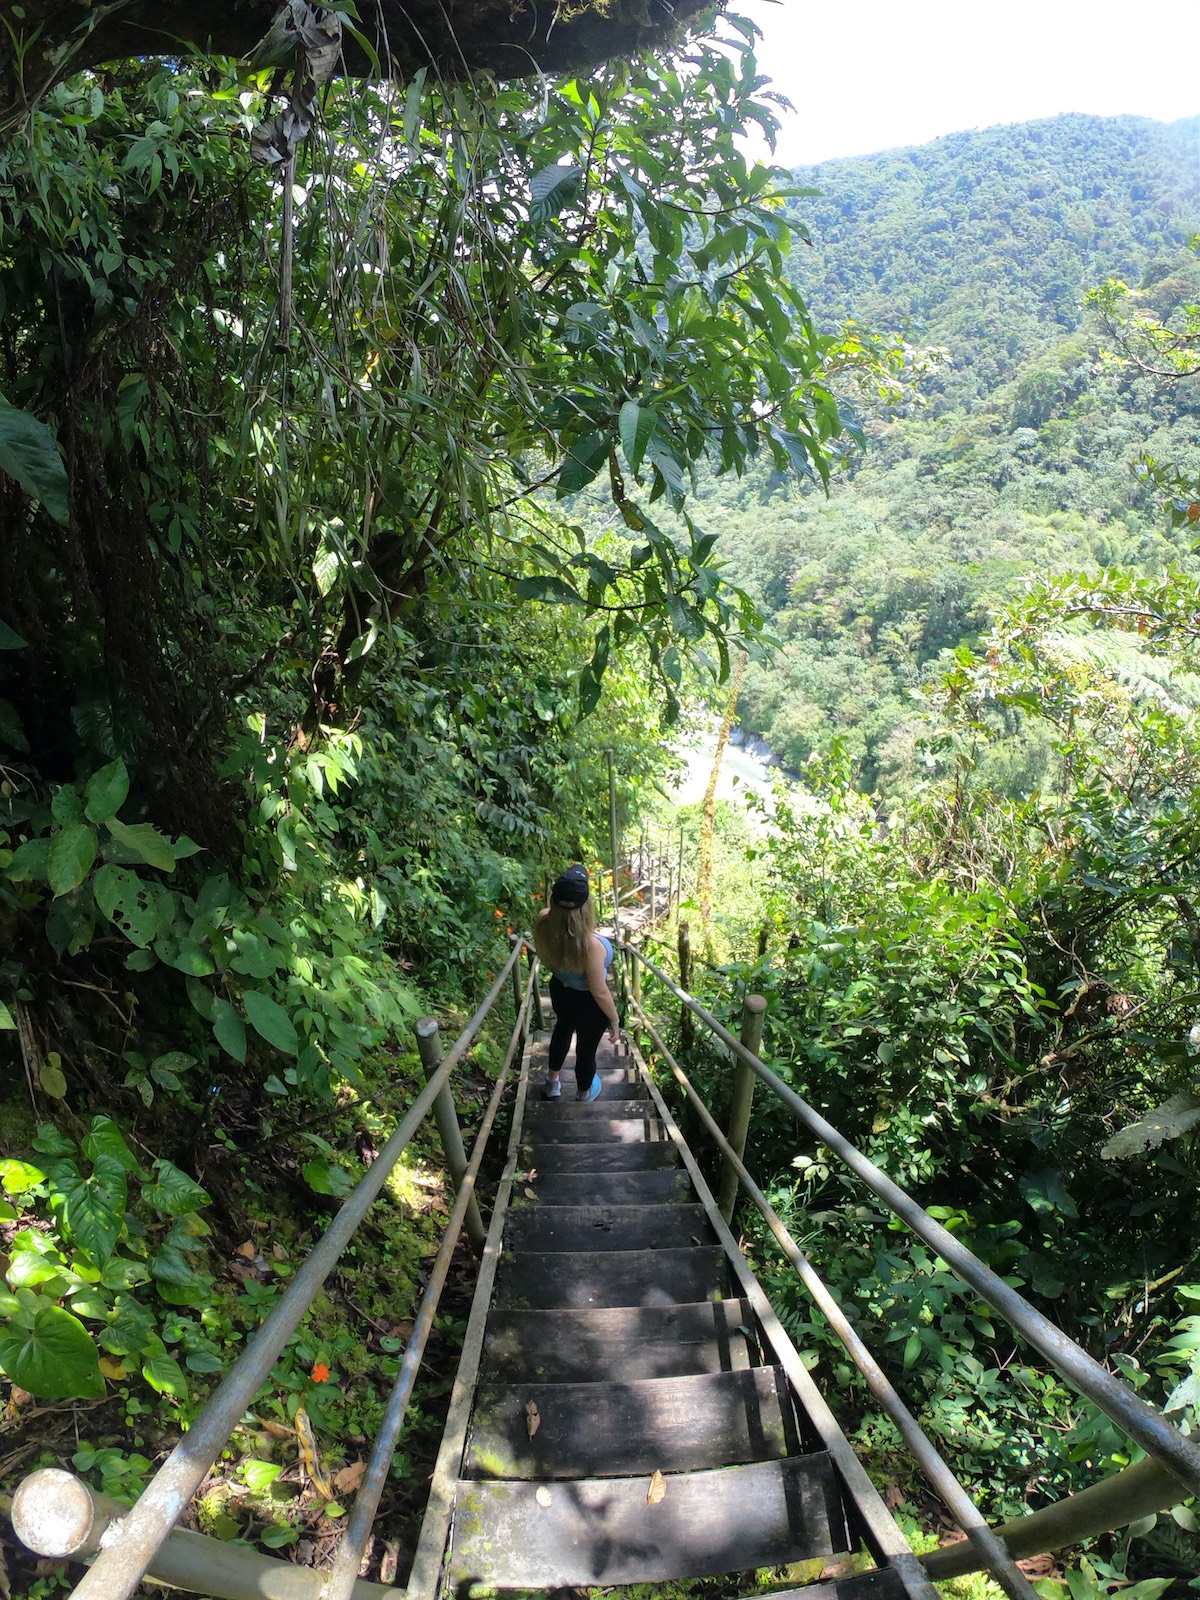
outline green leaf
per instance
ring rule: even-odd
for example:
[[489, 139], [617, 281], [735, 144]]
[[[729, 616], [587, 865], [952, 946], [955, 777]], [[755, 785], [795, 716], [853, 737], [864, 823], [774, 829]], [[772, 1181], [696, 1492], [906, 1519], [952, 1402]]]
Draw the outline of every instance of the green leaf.
[[284, 1523], [270, 1525], [264, 1528], [259, 1536], [262, 1544], [271, 1549], [279, 1549], [297, 1543], [299, 1536], [298, 1529], [293, 1525]]
[[115, 1121], [110, 1116], [98, 1115], [93, 1118], [90, 1132], [83, 1138], [82, 1151], [90, 1160], [95, 1161], [102, 1156], [107, 1156], [114, 1160], [128, 1172], [139, 1172], [139, 1162], [130, 1149]]
[[622, 405], [619, 415], [619, 431], [623, 451], [631, 472], [636, 476], [640, 470], [647, 446], [654, 432], [657, 421], [656, 415], [651, 408], [642, 406], [635, 400], [629, 400]]
[[124, 761], [119, 758], [93, 774], [86, 784], [84, 796], [84, 807], [87, 818], [94, 823], [105, 823], [113, 817], [127, 798], [130, 785], [129, 777]]
[[353, 1186], [353, 1181], [343, 1168], [327, 1161], [325, 1157], [317, 1157], [302, 1165], [302, 1174], [308, 1184], [315, 1192], [338, 1197], [345, 1195]]
[[40, 1086], [46, 1094], [56, 1099], [62, 1099], [66, 1097], [68, 1087], [66, 1079], [61, 1067], [61, 1058], [57, 1052], [49, 1052], [39, 1067], [38, 1075]]
[[261, 1491], [267, 1489], [279, 1476], [283, 1470], [282, 1466], [275, 1463], [252, 1458], [243, 1460], [240, 1464], [240, 1472], [244, 1481], [252, 1490]]
[[143, 1364], [142, 1373], [147, 1382], [158, 1392], [179, 1399], [186, 1399], [189, 1391], [186, 1375], [175, 1359], [168, 1355], [164, 1354], [152, 1357]]
[[156, 1339], [154, 1314], [151, 1310], [126, 1296], [121, 1296], [108, 1326], [100, 1336], [100, 1343], [104, 1349], [115, 1355], [126, 1355], [139, 1353], [146, 1349], [151, 1340]]
[[6, 875], [11, 881], [18, 882], [26, 880], [46, 881], [49, 851], [49, 840], [44, 837], [30, 840], [19, 846], [6, 870]]
[[566, 457], [559, 473], [556, 491], [557, 498], [561, 499], [577, 493], [593, 481], [607, 460], [611, 444], [609, 433], [595, 432], [575, 441], [568, 446]]
[[0, 1160], [0, 1184], [8, 1194], [15, 1195], [23, 1194], [45, 1180], [45, 1173], [35, 1166], [20, 1160], [9, 1158]]
[[124, 1166], [110, 1155], [102, 1154], [95, 1159], [92, 1174], [85, 1179], [72, 1162], [64, 1161], [50, 1174], [52, 1203], [71, 1239], [100, 1267], [108, 1260], [123, 1230], [127, 1198], [127, 1180]]
[[150, 945], [158, 931], [158, 915], [152, 889], [134, 873], [122, 867], [107, 864], [97, 872], [91, 889], [100, 911], [135, 945], [144, 948]]
[[215, 972], [215, 963], [206, 949], [198, 942], [188, 939], [176, 939], [166, 934], [159, 936], [154, 945], [154, 953], [164, 964], [193, 977], [207, 976]]
[[210, 1198], [204, 1189], [172, 1163], [164, 1158], [155, 1160], [156, 1181], [143, 1189], [142, 1199], [155, 1210], [170, 1216], [181, 1216], [198, 1210], [210, 1203]]
[[530, 182], [530, 221], [535, 226], [540, 226], [557, 215], [571, 203], [577, 194], [582, 171], [579, 167], [572, 165], [566, 166], [555, 163], [542, 169], [533, 176]]
[[114, 840], [138, 861], [168, 873], [173, 871], [176, 863], [176, 856], [168, 839], [149, 823], [126, 824], [113, 817], [106, 820], [106, 825]]
[[0, 742], [7, 744], [9, 748], [20, 753], [29, 753], [30, 746], [19, 717], [14, 708], [8, 700], [0, 698]]
[[237, 1062], [245, 1062], [247, 1043], [245, 1027], [240, 1017], [228, 1001], [217, 998], [212, 1003], [212, 1020], [213, 1032], [218, 1044]]
[[47, 862], [47, 873], [50, 886], [55, 896], [66, 894], [81, 883], [91, 868], [97, 853], [98, 843], [95, 830], [85, 822], [68, 824], [51, 837]]
[[34, 1138], [31, 1142], [34, 1149], [43, 1154], [60, 1157], [72, 1155], [76, 1148], [75, 1142], [52, 1123], [40, 1123]]
[[28, 648], [27, 641], [22, 638], [7, 624], [0, 620], [0, 650], [12, 650]]
[[40, 1399], [103, 1398], [105, 1390], [96, 1349], [83, 1324], [68, 1311], [57, 1307], [46, 1307], [38, 1312], [31, 1328], [0, 1327], [0, 1364], [11, 1381]]
[[296, 1054], [299, 1047], [299, 1040], [291, 1020], [286, 1011], [272, 999], [258, 991], [248, 989], [242, 996], [247, 1019], [263, 1039], [285, 1053]]
[[582, 596], [568, 583], [560, 577], [550, 574], [537, 574], [523, 577], [517, 581], [516, 589], [518, 596], [523, 599], [554, 603], [563, 603], [581, 606], [587, 604]]
[[113, 1292], [124, 1291], [149, 1281], [149, 1272], [144, 1262], [122, 1257], [113, 1257], [105, 1264], [100, 1277], [101, 1286]]
[[7, 1006], [2, 1002], [0, 1002], [0, 1031], [15, 1030], [17, 1025], [15, 1019]]
[[29, 413], [14, 407], [0, 396], [0, 468], [19, 483], [29, 496], [39, 501], [51, 517], [62, 525], [69, 521], [68, 480], [65, 466], [55, 438], [47, 426]]

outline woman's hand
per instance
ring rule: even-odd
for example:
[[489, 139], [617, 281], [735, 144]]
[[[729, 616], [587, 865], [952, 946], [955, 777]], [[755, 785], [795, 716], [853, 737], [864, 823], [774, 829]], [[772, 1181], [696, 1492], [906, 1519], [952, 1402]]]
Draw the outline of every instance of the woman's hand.
[[620, 1040], [619, 1027], [617, 1023], [611, 1023], [607, 1035], [609, 1043], [614, 1046], [618, 1045]]

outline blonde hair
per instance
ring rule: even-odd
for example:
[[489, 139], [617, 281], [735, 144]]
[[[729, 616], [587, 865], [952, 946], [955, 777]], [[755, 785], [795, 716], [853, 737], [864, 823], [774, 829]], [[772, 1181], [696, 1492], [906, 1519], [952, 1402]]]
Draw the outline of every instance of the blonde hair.
[[595, 932], [593, 902], [590, 896], [581, 907], [568, 907], [552, 902], [545, 916], [538, 919], [533, 929], [533, 941], [539, 960], [552, 971], [586, 972], [588, 958]]

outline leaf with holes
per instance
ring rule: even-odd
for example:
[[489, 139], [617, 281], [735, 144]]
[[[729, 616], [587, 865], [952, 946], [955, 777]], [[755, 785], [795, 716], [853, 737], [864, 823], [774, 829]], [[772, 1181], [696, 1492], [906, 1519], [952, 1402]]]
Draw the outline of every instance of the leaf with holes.
[[0, 1327], [0, 1364], [11, 1381], [41, 1399], [99, 1399], [105, 1395], [105, 1387], [95, 1347], [83, 1324], [66, 1310], [50, 1306], [38, 1311], [30, 1328], [21, 1328], [11, 1325]]
[[96, 903], [103, 915], [117, 927], [135, 945], [146, 949], [160, 930], [153, 891], [137, 874], [118, 866], [106, 865], [97, 873], [92, 887]]

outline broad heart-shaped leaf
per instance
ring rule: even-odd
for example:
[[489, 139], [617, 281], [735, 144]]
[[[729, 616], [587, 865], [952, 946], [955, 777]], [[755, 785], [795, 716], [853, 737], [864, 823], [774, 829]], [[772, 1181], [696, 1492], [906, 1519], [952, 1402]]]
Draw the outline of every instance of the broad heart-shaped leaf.
[[150, 887], [133, 872], [121, 867], [106, 865], [99, 870], [92, 885], [94, 897], [101, 912], [133, 943], [142, 948], [148, 947], [158, 932], [158, 918], [154, 896]]
[[103, 1398], [105, 1390], [96, 1349], [83, 1324], [66, 1310], [52, 1306], [41, 1309], [34, 1319], [32, 1328], [19, 1328], [11, 1325], [0, 1328], [0, 1364], [13, 1384], [25, 1389], [39, 1399]]
[[139, 861], [168, 873], [173, 871], [176, 863], [176, 856], [168, 839], [149, 823], [126, 824], [111, 816], [105, 823], [114, 840]]
[[116, 1122], [110, 1116], [98, 1115], [93, 1118], [90, 1132], [83, 1138], [82, 1149], [87, 1157], [94, 1162], [101, 1156], [109, 1156], [128, 1172], [139, 1172], [139, 1164], [126, 1142]]
[[294, 1055], [298, 1052], [299, 1042], [295, 1029], [286, 1011], [274, 1001], [259, 991], [248, 990], [242, 995], [247, 1018], [261, 1037], [282, 1051]]
[[124, 1166], [110, 1155], [101, 1154], [95, 1159], [91, 1176], [84, 1178], [72, 1161], [61, 1161], [50, 1173], [52, 1203], [70, 1237], [98, 1267], [102, 1267], [111, 1255], [123, 1229], [127, 1198], [127, 1180]]
[[245, 1062], [247, 1043], [245, 1027], [243, 1021], [228, 1001], [217, 998], [212, 1003], [212, 1022], [214, 1035], [219, 1045], [238, 1062]]
[[49, 515], [62, 525], [69, 520], [67, 472], [58, 446], [48, 427], [29, 413], [14, 407], [0, 397], [0, 468], [19, 483], [26, 493], [40, 502]]
[[155, 1210], [170, 1216], [179, 1216], [196, 1211], [210, 1203], [210, 1198], [204, 1189], [168, 1160], [160, 1158], [155, 1161], [156, 1181], [142, 1190], [142, 1199]]
[[12, 1158], [0, 1160], [0, 1185], [6, 1193], [13, 1195], [22, 1194], [43, 1181], [46, 1174], [39, 1168], [23, 1161]]
[[85, 815], [94, 823], [105, 823], [116, 814], [127, 797], [130, 785], [129, 777], [124, 761], [119, 758], [93, 774], [86, 784], [84, 798]]
[[94, 829], [85, 822], [77, 822], [63, 827], [51, 837], [48, 854], [47, 869], [50, 886], [55, 896], [60, 896], [77, 887], [85, 878], [95, 859], [97, 851], [97, 837]]
[[631, 472], [636, 476], [640, 470], [647, 446], [654, 432], [657, 419], [652, 409], [641, 405], [635, 400], [629, 400], [622, 405], [619, 415], [619, 429], [622, 448]]

